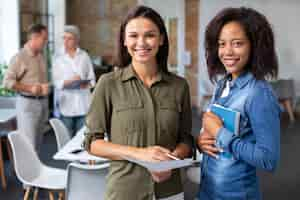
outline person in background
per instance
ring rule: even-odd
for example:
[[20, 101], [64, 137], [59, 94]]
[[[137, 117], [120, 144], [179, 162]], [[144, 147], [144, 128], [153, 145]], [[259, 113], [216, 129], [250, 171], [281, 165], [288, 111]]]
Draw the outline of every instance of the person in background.
[[[170, 160], [170, 154], [183, 159], [192, 155], [193, 140], [191, 134], [191, 106], [189, 88], [186, 80], [169, 72], [167, 66], [169, 45], [167, 33], [163, 20], [157, 12], [150, 8], [143, 6], [137, 6], [130, 11], [124, 19], [120, 27], [118, 42], [118, 68], [113, 72], [102, 75], [95, 88], [91, 106], [86, 118], [87, 131], [84, 146], [91, 154], [107, 158], [112, 160], [107, 178], [106, 200], [129, 200], [178, 199], [183, 200], [183, 191], [179, 169], [160, 172], [151, 172], [139, 165], [128, 161], [123, 158], [131, 158], [139, 160], [155, 162]], [[108, 137], [108, 141], [104, 140], [105, 133]]]
[[27, 41], [24, 46], [11, 60], [9, 64], [8, 69], [5, 74], [3, 82], [4, 87], [14, 90], [18, 93], [16, 102], [17, 118], [17, 127], [23, 135], [24, 133], [36, 150], [39, 150], [42, 140], [43, 131], [48, 120], [48, 95], [49, 91], [47, 73], [47, 68], [45, 60], [42, 54], [42, 50], [46, 43], [48, 38], [47, 27], [41, 24], [35, 24], [30, 26], [27, 33]]
[[[65, 26], [63, 38], [64, 42], [64, 46], [61, 52], [58, 53], [54, 58], [52, 72], [52, 76], [56, 91], [56, 98], [59, 111], [63, 122], [70, 131], [71, 136], [74, 136], [79, 129], [84, 125], [84, 120], [90, 104], [91, 93], [90, 90], [95, 84], [95, 76], [92, 63], [87, 53], [79, 47], [80, 34], [78, 27], [71, 25]], [[89, 80], [88, 82], [79, 84], [78, 87], [70, 87], [71, 85], [81, 80]]]
[[239, 131], [237, 135], [225, 128], [220, 118], [211, 112], [206, 112], [203, 117], [203, 130], [198, 137], [198, 147], [203, 153], [199, 199], [204, 200], [238, 200], [253, 199], [257, 200], [262, 199], [256, 169], [274, 171], [279, 162], [280, 152], [280, 117], [281, 109], [270, 85], [266, 80], [267, 78], [276, 77], [278, 72], [278, 65], [274, 45], [274, 36], [270, 25], [265, 17], [254, 9], [241, 7], [242, 8], [227, 8], [221, 11], [211, 20], [206, 29], [205, 38], [206, 59], [210, 79], [214, 80], [219, 74], [224, 77], [218, 81], [210, 104], [215, 103], [234, 110], [240, 112]]

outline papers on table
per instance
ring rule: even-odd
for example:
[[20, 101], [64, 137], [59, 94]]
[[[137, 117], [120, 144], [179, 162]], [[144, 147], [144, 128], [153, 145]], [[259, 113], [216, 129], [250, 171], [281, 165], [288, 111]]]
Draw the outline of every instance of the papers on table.
[[133, 162], [142, 166], [146, 168], [150, 171], [164, 171], [179, 168], [181, 168], [193, 165], [195, 163], [199, 162], [199, 161], [191, 159], [193, 158], [181, 160], [172, 160], [156, 162], [143, 161], [130, 158], [126, 158], [127, 161]]
[[16, 109], [12, 108], [14, 109], [7, 109], [1, 108], [0, 111], [0, 123], [2, 123], [6, 122], [16, 116]]
[[74, 137], [53, 156], [54, 160], [58, 160], [77, 161], [87, 163], [91, 161], [93, 161], [97, 163], [108, 162], [109, 160], [105, 158], [95, 156], [90, 154], [82, 148], [82, 144], [84, 139], [84, 133], [85, 127], [83, 127]]

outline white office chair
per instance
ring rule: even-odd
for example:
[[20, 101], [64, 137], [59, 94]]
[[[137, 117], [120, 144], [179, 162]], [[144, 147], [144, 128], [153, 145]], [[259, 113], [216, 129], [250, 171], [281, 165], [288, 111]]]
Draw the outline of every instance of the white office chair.
[[34, 199], [38, 198], [37, 197], [37, 192], [39, 188], [45, 189], [49, 191], [49, 198], [53, 200], [53, 191], [59, 191], [59, 199], [63, 198], [63, 191], [66, 186], [66, 171], [61, 169], [55, 168], [50, 167], [43, 164], [40, 160], [32, 145], [22, 133], [18, 131], [13, 131], [8, 135], [9, 141], [11, 145], [13, 154], [14, 165], [17, 177], [24, 185], [28, 186], [26, 192], [24, 196], [24, 200], [27, 200], [29, 197], [30, 189], [35, 187]]
[[[200, 162], [199, 164], [187, 168], [186, 173], [187, 178], [193, 183], [196, 184], [200, 184], [201, 180], [201, 171]], [[202, 156], [203, 156], [197, 149], [196, 152], [196, 159], [201, 161], [202, 161]]]
[[106, 182], [105, 178], [108, 172], [109, 166], [111, 164], [107, 163], [94, 165], [81, 164], [77, 163], [70, 163], [67, 168], [68, 174], [66, 192], [66, 200], [84, 200], [95, 199], [95, 198], [99, 200], [104, 199], [105, 188]]
[[[16, 119], [14, 118], [8, 121], [2, 122], [0, 122], [0, 174], [2, 186], [3, 190], [6, 190], [7, 186], [7, 184], [5, 174], [5, 169], [3, 157], [3, 148], [2, 144], [5, 144], [8, 155], [11, 162], [13, 162], [12, 160], [12, 156], [10, 147], [8, 141], [5, 139], [3, 138], [7, 137], [8, 133], [9, 132], [15, 129], [16, 123]], [[1, 98], [0, 96], [0, 110], [1, 108], [10, 109], [14, 109], [15, 107], [15, 99], [17, 98]], [[5, 143], [2, 142], [6, 141], [5, 142]]]
[[71, 138], [69, 131], [65, 125], [64, 125], [62, 121], [56, 118], [53, 118], [49, 120], [50, 124], [54, 130], [55, 135], [56, 139], [57, 145], [58, 150], [60, 150]]

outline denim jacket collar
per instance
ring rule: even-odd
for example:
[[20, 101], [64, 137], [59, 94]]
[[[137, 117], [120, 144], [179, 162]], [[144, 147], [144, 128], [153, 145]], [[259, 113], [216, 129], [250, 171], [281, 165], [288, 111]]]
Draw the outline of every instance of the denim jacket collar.
[[244, 72], [233, 81], [233, 85], [231, 86], [236, 86], [240, 89], [244, 87], [248, 82], [254, 78], [253, 74], [250, 72]]
[[[235, 87], [239, 89], [241, 89], [245, 86], [246, 86], [248, 82], [254, 78], [254, 77], [251, 72], [245, 72], [243, 73], [230, 83], [230, 88], [234, 88]], [[226, 75], [223, 79], [222, 78], [218, 84], [217, 89], [214, 96], [213, 95], [213, 100], [216, 100], [220, 98], [222, 92], [225, 87], [226, 81], [231, 79], [231, 75]]]

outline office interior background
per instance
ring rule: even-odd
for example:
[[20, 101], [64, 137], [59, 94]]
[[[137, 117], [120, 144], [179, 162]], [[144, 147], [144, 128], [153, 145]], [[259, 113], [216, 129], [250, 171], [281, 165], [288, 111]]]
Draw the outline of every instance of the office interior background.
[[[238, 7], [242, 6], [254, 8], [266, 15], [273, 28], [275, 35], [276, 49], [278, 54], [279, 68], [278, 80], [271, 81], [279, 95], [288, 100], [292, 107], [292, 111], [296, 121], [291, 122], [291, 116], [283, 112], [282, 149], [282, 157], [279, 171], [272, 175], [261, 173], [263, 193], [267, 199], [298, 199], [298, 197], [289, 197], [289, 195], [300, 195], [297, 189], [300, 184], [300, 163], [298, 157], [300, 150], [296, 145], [300, 138], [298, 121], [300, 109], [300, 36], [300, 28], [299, 24], [300, 14], [300, 1], [296, 0], [283, 1], [279, 0], [163, 0], [43, 0], [0, 0], [0, 69], [5, 67], [11, 58], [22, 46], [26, 39], [25, 29], [32, 23], [41, 22], [48, 26], [49, 32], [49, 39], [45, 55], [48, 60], [49, 70], [51, 70], [51, 57], [63, 44], [62, 37], [64, 25], [69, 24], [77, 25], [81, 32], [80, 46], [88, 52], [92, 60], [98, 77], [107, 72], [114, 66], [115, 43], [118, 29], [122, 18], [131, 7], [140, 4], [150, 6], [156, 10], [163, 16], [168, 31], [170, 43], [169, 70], [187, 79], [189, 83], [193, 109], [196, 117], [193, 119], [194, 127], [201, 128], [200, 117], [202, 112], [213, 91], [214, 86], [209, 80], [206, 69], [204, 50], [204, 34], [206, 25], [213, 16], [224, 7]], [[15, 198], [7, 192], [16, 191], [12, 189], [5, 192], [0, 189], [0, 198]], [[0, 94], [0, 107], [2, 99], [8, 98], [6, 93]], [[198, 135], [197, 128], [192, 135]], [[47, 156], [51, 153], [43, 153], [43, 156]], [[293, 170], [287, 170], [291, 165]]]

